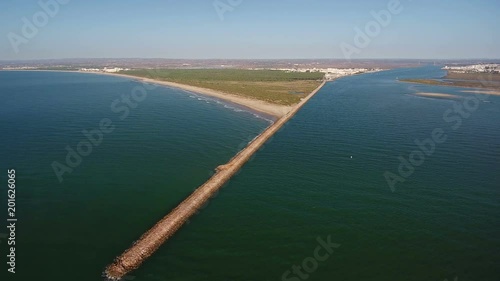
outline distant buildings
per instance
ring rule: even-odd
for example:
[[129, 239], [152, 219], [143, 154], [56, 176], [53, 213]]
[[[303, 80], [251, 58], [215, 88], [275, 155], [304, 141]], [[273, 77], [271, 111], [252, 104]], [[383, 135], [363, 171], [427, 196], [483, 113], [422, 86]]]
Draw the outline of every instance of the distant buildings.
[[499, 74], [500, 72], [500, 64], [476, 64], [478, 65], [458, 66], [446, 66], [442, 69], [444, 70], [448, 70], [457, 73], [494, 73]]
[[326, 68], [328, 69], [323, 69], [319, 72], [324, 72], [325, 74], [325, 80], [333, 80], [340, 77], [345, 76], [360, 74], [365, 73], [376, 72], [381, 71], [381, 69], [377, 69], [357, 68], [339, 69], [335, 68]]
[[20, 67], [6, 67], [0, 68], [3, 70], [36, 70], [39, 68], [35, 67], [27, 66], [24, 66]]
[[101, 70], [97, 68], [80, 68], [79, 71], [88, 72], [100, 72]]
[[130, 70], [128, 69], [120, 68], [114, 67], [116, 68], [110, 68], [104, 67], [103, 69], [95, 68], [80, 68], [79, 71], [86, 72], [99, 72], [112, 73], [116, 73], [125, 70]]
[[[277, 70], [289, 72], [299, 72], [303, 73], [310, 72], [319, 72], [325, 74], [325, 80], [333, 80], [340, 77], [358, 74], [374, 72], [381, 71], [381, 69], [373, 68], [271, 68], [271, 70]], [[267, 68], [253, 68], [253, 70], [261, 70]]]

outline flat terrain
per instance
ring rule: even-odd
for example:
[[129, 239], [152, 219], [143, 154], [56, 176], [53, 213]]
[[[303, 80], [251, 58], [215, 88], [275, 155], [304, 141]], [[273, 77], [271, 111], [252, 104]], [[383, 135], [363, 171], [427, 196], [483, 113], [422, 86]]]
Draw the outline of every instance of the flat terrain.
[[457, 87], [476, 88], [493, 89], [497, 90], [500, 89], [500, 74], [476, 73], [457, 73], [449, 72], [447, 76], [440, 80], [432, 79], [402, 79], [399, 81], [405, 82], [422, 84], [442, 86], [452, 86]]
[[488, 81], [496, 81], [500, 82], [500, 74], [477, 73], [462, 73], [448, 72], [448, 74], [446, 77], [446, 79], [469, 80]]
[[322, 82], [324, 73], [288, 73], [284, 71], [266, 70], [217, 69], [191, 69], [187, 70], [183, 69], [143, 69], [137, 70], [121, 71], [120, 74], [171, 82], [205, 88], [226, 93], [259, 100], [275, 104], [284, 105], [292, 105], [298, 103], [303, 98], [316, 89]]
[[480, 94], [493, 95], [500, 96], [500, 91], [495, 91], [487, 90], [485, 91], [477, 90], [475, 91], [462, 91], [463, 93], [467, 93]]
[[442, 99], [458, 99], [459, 97], [455, 95], [440, 93], [416, 93], [415, 95], [417, 96], [429, 98]]

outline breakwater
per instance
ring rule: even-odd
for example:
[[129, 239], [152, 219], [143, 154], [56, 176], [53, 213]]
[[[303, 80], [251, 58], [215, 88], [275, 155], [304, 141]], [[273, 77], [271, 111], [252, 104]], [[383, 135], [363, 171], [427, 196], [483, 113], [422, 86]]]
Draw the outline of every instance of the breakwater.
[[236, 155], [226, 164], [218, 167], [215, 174], [209, 180], [199, 187], [173, 210], [139, 238], [134, 244], [121, 255], [116, 258], [113, 263], [106, 268], [104, 273], [104, 277], [109, 280], [119, 280], [131, 271], [136, 269], [182, 226], [185, 222], [201, 208], [255, 153], [287, 122], [323, 87], [326, 82], [323, 82], [320, 86], [287, 113], [270, 126]]

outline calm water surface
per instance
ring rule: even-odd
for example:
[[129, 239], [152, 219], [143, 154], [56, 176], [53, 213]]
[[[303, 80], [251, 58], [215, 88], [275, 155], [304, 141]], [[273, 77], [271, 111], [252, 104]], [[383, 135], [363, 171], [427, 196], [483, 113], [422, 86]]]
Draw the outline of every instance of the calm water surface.
[[[222, 190], [213, 200], [150, 259], [127, 279], [144, 281], [177, 280], [282, 280], [283, 274], [313, 255], [320, 237], [341, 244], [326, 260], [319, 262], [317, 270], [287, 274], [285, 280], [454, 280], [499, 280], [500, 274], [500, 172], [500, 96], [490, 96], [454, 131], [455, 122], [446, 122], [442, 115], [454, 107], [454, 101], [413, 96], [418, 92], [438, 92], [470, 97], [459, 88], [416, 85], [398, 82], [397, 78], [439, 78], [444, 74], [438, 67], [402, 69], [345, 78], [327, 84]], [[213, 168], [226, 161], [269, 124], [266, 120], [217, 102], [177, 90], [158, 88], [148, 92], [148, 97], [123, 121], [110, 108], [110, 103], [139, 84], [125, 79], [69, 73], [0, 72], [0, 132], [3, 136], [1, 169], [16, 168], [18, 180], [18, 259], [16, 280], [98, 280], [103, 267], [212, 174]], [[64, 161], [66, 145], [75, 146], [82, 138], [81, 130], [95, 128], [103, 118], [110, 118], [117, 127], [60, 185], [50, 166], [53, 161]], [[397, 174], [401, 156], [407, 158], [417, 148], [414, 141], [429, 138], [435, 128], [441, 128], [447, 137], [413, 174], [391, 191], [384, 177], [386, 171]]]

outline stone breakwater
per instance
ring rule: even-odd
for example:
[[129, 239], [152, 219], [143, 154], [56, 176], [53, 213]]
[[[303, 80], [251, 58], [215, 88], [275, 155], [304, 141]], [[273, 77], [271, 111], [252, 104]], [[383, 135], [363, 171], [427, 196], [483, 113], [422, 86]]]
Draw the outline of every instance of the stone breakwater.
[[193, 215], [253, 156], [275, 133], [299, 111], [301, 107], [305, 104], [323, 87], [326, 82], [323, 82], [320, 86], [287, 113], [270, 126], [236, 155], [226, 164], [218, 167], [215, 174], [206, 182], [198, 188], [188, 197], [173, 210], [139, 238], [134, 244], [121, 255], [116, 258], [113, 263], [106, 268], [103, 274], [105, 279], [110, 280], [119, 280], [131, 271], [136, 269], [150, 256], [167, 240]]

